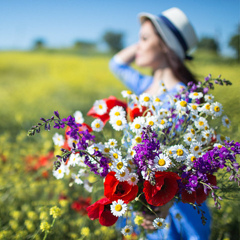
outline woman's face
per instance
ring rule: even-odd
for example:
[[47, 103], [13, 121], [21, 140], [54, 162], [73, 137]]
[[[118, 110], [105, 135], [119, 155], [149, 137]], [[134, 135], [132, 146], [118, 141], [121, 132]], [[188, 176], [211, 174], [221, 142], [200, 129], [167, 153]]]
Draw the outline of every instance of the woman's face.
[[140, 32], [139, 40], [137, 48], [135, 61], [138, 66], [143, 67], [150, 67], [154, 69], [158, 68], [161, 64], [163, 60], [163, 52], [161, 48], [161, 40], [157, 34], [156, 34], [153, 26], [149, 19], [141, 25]]

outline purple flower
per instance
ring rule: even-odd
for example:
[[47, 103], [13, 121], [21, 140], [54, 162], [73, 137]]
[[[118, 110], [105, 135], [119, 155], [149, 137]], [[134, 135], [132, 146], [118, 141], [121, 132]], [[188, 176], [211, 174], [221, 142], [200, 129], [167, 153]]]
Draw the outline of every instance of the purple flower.
[[198, 183], [198, 178], [195, 176], [193, 176], [189, 178], [189, 185], [194, 188], [197, 187]]

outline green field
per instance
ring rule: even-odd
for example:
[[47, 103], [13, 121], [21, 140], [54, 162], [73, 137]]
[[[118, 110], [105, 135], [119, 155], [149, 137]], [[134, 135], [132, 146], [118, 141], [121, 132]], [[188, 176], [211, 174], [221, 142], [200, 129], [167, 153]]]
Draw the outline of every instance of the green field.
[[[0, 179], [0, 239], [41, 239], [43, 235], [38, 232], [40, 220], [32, 220], [32, 229], [27, 225], [26, 220], [29, 216], [28, 212], [35, 212], [39, 215], [41, 211], [37, 207], [36, 194], [40, 195], [45, 207], [47, 201], [51, 199], [52, 206], [56, 203], [58, 194], [57, 189], [53, 191], [56, 181], [51, 177], [47, 180], [43, 179], [34, 183], [33, 179], [37, 179], [39, 172], [25, 174], [25, 169], [23, 165], [23, 159], [26, 155], [33, 154], [39, 155], [48, 152], [52, 147], [51, 139], [52, 133], [43, 135], [33, 140], [26, 137], [28, 129], [39, 121], [40, 117], [48, 118], [52, 116], [54, 110], [58, 110], [62, 117], [69, 115], [80, 109], [85, 116], [95, 100], [109, 97], [111, 95], [121, 98], [120, 91], [126, 89], [124, 85], [112, 75], [108, 67], [110, 56], [82, 56], [62, 54], [55, 54], [36, 52], [0, 52], [0, 99], [1, 105], [0, 114], [1, 118], [0, 125], [0, 160], [0, 168], [2, 172]], [[187, 66], [194, 72], [200, 81], [204, 81], [204, 77], [211, 73], [214, 78], [220, 75], [233, 83], [233, 86], [216, 86], [215, 90], [211, 92], [215, 97], [215, 99], [223, 104], [224, 112], [230, 119], [232, 123], [230, 129], [221, 129], [225, 135], [236, 141], [240, 141], [240, 132], [239, 125], [240, 113], [239, 109], [240, 103], [240, 65], [233, 61], [221, 58], [213, 54], [200, 52], [195, 54], [195, 60]], [[240, 225], [240, 205], [238, 201], [229, 201], [223, 201], [223, 208], [220, 212], [213, 209], [214, 222], [212, 239], [240, 239], [239, 229]], [[78, 228], [83, 226], [96, 227], [87, 222], [70, 225], [66, 219], [63, 225], [59, 224], [58, 229], [65, 225], [67, 239], [80, 239], [81, 234]], [[23, 211], [17, 227], [13, 227], [13, 223], [9, 225], [8, 221], [13, 221], [12, 215], [16, 211]], [[42, 191], [53, 192], [52, 197], [47, 194], [41, 194]], [[17, 236], [20, 231], [25, 231], [25, 237]], [[55, 232], [50, 239], [61, 236]], [[93, 119], [85, 118], [86, 122], [90, 123]], [[63, 192], [64, 185], [58, 187]], [[74, 215], [73, 219], [77, 219], [78, 215]], [[216, 127], [220, 122], [214, 122]], [[3, 221], [4, 214], [8, 215]], [[10, 235], [4, 235], [3, 231]], [[98, 236], [97, 233], [91, 237]], [[31, 194], [27, 191], [31, 190]]]

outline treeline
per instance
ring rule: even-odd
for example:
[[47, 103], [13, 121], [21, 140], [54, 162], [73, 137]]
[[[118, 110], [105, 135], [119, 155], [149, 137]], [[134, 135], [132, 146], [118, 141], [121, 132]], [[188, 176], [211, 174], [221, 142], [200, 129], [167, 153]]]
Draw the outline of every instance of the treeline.
[[[72, 51], [80, 53], [96, 53], [100, 51], [99, 45], [105, 45], [104, 52], [107, 52], [113, 54], [124, 48], [124, 41], [125, 35], [123, 32], [119, 32], [110, 30], [104, 33], [101, 37], [99, 41], [95, 42], [88, 41], [84, 40], [76, 40], [72, 45], [65, 49], [65, 51]], [[197, 49], [210, 51], [219, 54], [220, 50], [219, 40], [210, 36], [201, 37], [197, 46]], [[228, 45], [230, 48], [234, 50], [235, 54], [235, 58], [239, 61], [240, 53], [240, 24], [237, 28], [235, 33], [229, 38]], [[33, 50], [49, 50], [46, 41], [43, 39], [36, 39], [33, 44]], [[54, 49], [51, 50], [54, 51]]]

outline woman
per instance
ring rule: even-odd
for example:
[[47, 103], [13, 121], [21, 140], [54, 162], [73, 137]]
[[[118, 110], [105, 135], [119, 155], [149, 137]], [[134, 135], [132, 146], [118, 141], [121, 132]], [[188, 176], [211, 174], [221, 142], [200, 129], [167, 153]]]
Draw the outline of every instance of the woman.
[[[189, 58], [186, 53], [191, 49], [196, 46], [197, 38], [193, 28], [185, 14], [179, 8], [172, 8], [163, 12], [159, 17], [148, 13], [143, 13], [139, 15], [141, 25], [139, 42], [122, 50], [113, 57], [110, 62], [110, 68], [115, 75], [129, 88], [138, 95], [144, 92], [155, 96], [159, 96], [162, 101], [165, 102], [164, 107], [167, 107], [168, 97], [169, 94], [174, 96], [178, 91], [192, 81], [197, 82], [193, 74], [188, 70], [184, 64], [184, 60]], [[201, 217], [193, 207], [188, 204], [179, 203], [175, 203], [169, 210], [170, 205], [164, 207], [159, 209], [159, 217], [165, 217], [169, 213], [166, 220], [169, 222], [170, 228], [167, 230], [159, 230], [147, 235], [148, 239], [177, 239], [208, 239], [210, 235], [210, 215], [206, 204], [203, 204], [202, 208], [205, 212], [205, 216], [208, 218], [207, 222], [204, 226], [201, 221]], [[152, 76], [147, 76], [140, 73], [128, 65], [135, 60], [136, 66], [152, 68]], [[152, 222], [155, 218], [155, 216], [145, 214], [142, 226], [149, 231], [154, 229]], [[163, 84], [167, 92], [161, 92]], [[122, 225], [119, 221], [117, 225]]]

